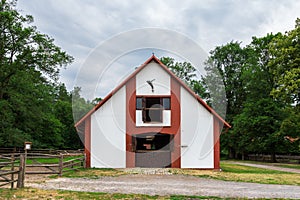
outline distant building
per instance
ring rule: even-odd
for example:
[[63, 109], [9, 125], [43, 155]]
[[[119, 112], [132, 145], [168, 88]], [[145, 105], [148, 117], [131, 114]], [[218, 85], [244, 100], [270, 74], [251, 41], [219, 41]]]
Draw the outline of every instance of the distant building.
[[158, 167], [185, 168], [220, 169], [220, 148], [219, 137], [222, 126], [229, 127], [231, 126], [226, 122], [198, 96], [190, 89], [153, 55], [142, 65], [138, 68], [124, 81], [109, 94], [87, 114], [80, 120], [75, 125], [78, 131], [84, 134], [84, 138], [86, 157], [86, 167], [107, 168]]

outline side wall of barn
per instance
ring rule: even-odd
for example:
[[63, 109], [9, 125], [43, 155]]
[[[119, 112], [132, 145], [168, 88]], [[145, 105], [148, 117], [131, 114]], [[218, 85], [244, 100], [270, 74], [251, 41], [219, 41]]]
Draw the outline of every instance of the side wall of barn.
[[181, 87], [181, 168], [193, 168], [214, 169], [214, 133], [213, 135], [214, 127], [214, 122], [213, 115], [209, 112], [198, 102], [196, 98], [192, 95], [183, 87]]
[[125, 135], [126, 129], [126, 86], [122, 86], [124, 87], [120, 89], [91, 116], [91, 167], [102, 168], [126, 168], [126, 133]]

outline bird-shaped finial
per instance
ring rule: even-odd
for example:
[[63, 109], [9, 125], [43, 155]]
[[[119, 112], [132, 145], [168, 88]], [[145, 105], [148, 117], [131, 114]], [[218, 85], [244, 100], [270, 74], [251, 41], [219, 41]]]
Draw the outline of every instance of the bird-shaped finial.
[[152, 82], [156, 79], [154, 79], [150, 81], [150, 80], [145, 81], [150, 85], [152, 89], [152, 93], [154, 93], [154, 87]]

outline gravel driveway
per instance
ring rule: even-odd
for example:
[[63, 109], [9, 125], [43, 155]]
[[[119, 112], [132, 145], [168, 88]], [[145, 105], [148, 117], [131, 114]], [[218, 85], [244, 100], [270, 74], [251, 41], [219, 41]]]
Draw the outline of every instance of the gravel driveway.
[[70, 178], [61, 178], [48, 180], [43, 183], [31, 183], [27, 186], [44, 189], [57, 189], [79, 191], [99, 192], [116, 193], [129, 193], [155, 195], [169, 195], [173, 194], [206, 196], [229, 197], [265, 198], [289, 198], [300, 199], [300, 186], [276, 185], [249, 183], [225, 181], [206, 179], [191, 176], [175, 175], [159, 175], [132, 174], [116, 177], [102, 177], [98, 179]]

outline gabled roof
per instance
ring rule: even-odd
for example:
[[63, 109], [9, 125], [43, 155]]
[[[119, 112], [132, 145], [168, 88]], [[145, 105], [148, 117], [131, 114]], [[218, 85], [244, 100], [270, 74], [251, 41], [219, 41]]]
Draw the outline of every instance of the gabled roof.
[[147, 60], [146, 60], [144, 64], [143, 64], [139, 67], [128, 77], [118, 86], [112, 91], [101, 101], [92, 109], [82, 118], [75, 124], [75, 127], [77, 127], [96, 111], [108, 100], [112, 97], [114, 93], [115, 93], [125, 85], [129, 80], [135, 76], [151, 62], [153, 61], [157, 63], [173, 78], [180, 83], [180, 85], [186, 89], [190, 94], [196, 98], [199, 103], [203, 106], [211, 113], [216, 117], [228, 128], [232, 127], [220, 116], [203, 100], [197, 95], [179, 78], [175, 75], [154, 55], [153, 55]]

